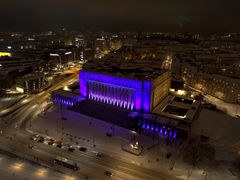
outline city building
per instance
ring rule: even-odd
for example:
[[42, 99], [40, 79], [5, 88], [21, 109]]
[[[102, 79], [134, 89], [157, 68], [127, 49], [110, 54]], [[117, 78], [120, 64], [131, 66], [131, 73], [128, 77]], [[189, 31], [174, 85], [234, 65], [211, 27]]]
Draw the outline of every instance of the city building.
[[16, 82], [17, 78], [24, 76], [33, 72], [35, 67], [36, 69], [42, 62], [42, 60], [36, 59], [15, 58], [13, 57], [1, 57], [0, 60], [0, 88], [4, 89], [11, 88], [16, 85]]
[[11, 57], [12, 56], [10, 52], [0, 52], [0, 57]]
[[162, 99], [168, 94], [168, 90], [170, 86], [170, 72], [162, 72], [162, 74], [157, 73], [153, 73], [145, 76], [147, 78], [141, 79], [140, 77], [137, 79], [132, 79], [120, 77], [99, 73], [94, 72], [80, 71], [80, 95], [90, 100], [98, 101], [104, 103], [113, 105], [122, 108], [133, 110], [146, 112], [150, 112], [153, 108], [157, 106]]
[[46, 80], [45, 79], [45, 75], [42, 73], [32, 73], [34, 74], [29, 74], [25, 76], [21, 77], [16, 80], [16, 90], [17, 90], [23, 93], [27, 93], [36, 92], [47, 86], [46, 85], [48, 84]]
[[237, 78], [233, 78], [217, 74], [213, 74], [205, 73], [200, 71], [196, 71], [196, 69], [192, 67], [186, 66], [187, 67], [183, 68], [182, 75], [185, 83], [189, 86], [196, 88], [205, 93], [213, 96], [223, 100], [227, 102], [235, 103], [239, 103], [240, 101], [240, 86], [239, 79]]
[[[74, 116], [79, 116], [79, 118], [83, 115], [96, 120], [100, 120], [108, 124], [111, 132], [116, 131], [117, 127], [125, 129], [120, 131], [135, 131], [151, 137], [157, 137], [159, 136], [173, 138], [184, 138], [187, 136], [191, 122], [194, 118], [195, 113], [190, 111], [191, 108], [184, 104], [185, 103], [176, 106], [185, 105], [181, 108], [185, 110], [186, 115], [182, 118], [174, 117], [177, 115], [167, 115], [163, 113], [156, 113], [156, 111], [163, 101], [168, 96], [171, 82], [171, 71], [162, 69], [160, 62], [147, 68], [143, 62], [139, 64], [134, 62], [124, 64], [117, 60], [112, 62], [104, 60], [102, 61], [90, 61], [83, 66], [83, 70], [80, 70], [79, 75], [79, 92], [78, 97], [71, 90], [65, 93], [63, 92], [55, 91], [52, 95], [52, 100], [57, 104], [61, 104], [62, 116], [67, 119], [72, 114], [75, 112]], [[185, 118], [192, 118], [188, 122]], [[114, 131], [112, 126], [116, 125]], [[145, 63], [149, 63], [147, 60]]]

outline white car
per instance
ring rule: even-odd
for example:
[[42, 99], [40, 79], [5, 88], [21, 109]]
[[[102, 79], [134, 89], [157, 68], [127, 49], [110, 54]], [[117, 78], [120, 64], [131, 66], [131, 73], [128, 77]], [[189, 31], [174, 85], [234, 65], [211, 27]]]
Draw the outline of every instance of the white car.
[[81, 147], [78, 145], [74, 145], [76, 144], [70, 146], [70, 148], [80, 149], [79, 148]]
[[53, 145], [54, 144], [54, 140], [50, 137], [45, 137], [43, 143], [47, 145]]
[[48, 144], [50, 141], [50, 139], [45, 139], [43, 143], [47, 145], [48, 145]]
[[31, 138], [32, 140], [37, 141], [39, 136], [38, 134], [34, 134]]

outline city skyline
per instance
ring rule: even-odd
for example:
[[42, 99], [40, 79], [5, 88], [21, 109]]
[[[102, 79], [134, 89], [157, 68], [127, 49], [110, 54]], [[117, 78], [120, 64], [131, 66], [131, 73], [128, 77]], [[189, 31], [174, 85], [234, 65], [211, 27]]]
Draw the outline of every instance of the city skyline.
[[128, 0], [115, 1], [107, 0], [44, 0], [40, 1], [26, 0], [9, 0], [1, 3], [0, 10], [1, 19], [0, 34], [0, 164], [1, 180], [13, 179], [72, 180], [191, 180], [209, 179], [214, 180], [235, 180], [240, 178], [240, 24], [239, 0], [214, 0], [208, 1], [150, 0], [146, 1]]

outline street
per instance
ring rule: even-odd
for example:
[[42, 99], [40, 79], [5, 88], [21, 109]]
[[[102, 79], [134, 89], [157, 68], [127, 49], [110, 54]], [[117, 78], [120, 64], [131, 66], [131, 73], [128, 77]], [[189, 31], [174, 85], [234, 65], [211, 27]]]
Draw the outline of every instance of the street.
[[[44, 164], [52, 168], [65, 172], [67, 168], [58, 167], [53, 163], [53, 159], [58, 155], [63, 156], [78, 163], [80, 167], [79, 172], [71, 172], [78, 176], [87, 177], [94, 179], [106, 179], [105, 171], [111, 171], [113, 174], [112, 179], [160, 179], [167, 180], [176, 178], [167, 174], [163, 172], [158, 172], [133, 164], [121, 161], [118, 159], [106, 155], [103, 159], [95, 158], [97, 157], [93, 154], [78, 152], [72, 152], [43, 144], [30, 140], [31, 134], [26, 131], [26, 124], [37, 116], [47, 104], [47, 103], [50, 98], [50, 93], [53, 91], [73, 83], [78, 80], [78, 74], [74, 74], [53, 85], [48, 89], [36, 95], [32, 95], [5, 110], [0, 115], [4, 117], [1, 123], [1, 129], [3, 134], [0, 139], [1, 143], [1, 148], [9, 151], [13, 151], [20, 156], [24, 156], [24, 158]], [[36, 149], [29, 149], [27, 145], [31, 144], [37, 147]]]

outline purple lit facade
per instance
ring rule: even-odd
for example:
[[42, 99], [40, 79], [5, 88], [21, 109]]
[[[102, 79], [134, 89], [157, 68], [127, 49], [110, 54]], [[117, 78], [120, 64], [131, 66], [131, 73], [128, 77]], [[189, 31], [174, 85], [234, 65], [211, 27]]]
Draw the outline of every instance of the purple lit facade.
[[[161, 137], [168, 138], [177, 139], [182, 136], [183, 132], [175, 125], [171, 125], [153, 117], [152, 119], [151, 111], [153, 107], [154, 94], [160, 94], [155, 91], [156, 87], [162, 87], [162, 84], [157, 81], [138, 80], [134, 79], [121, 78], [104, 74], [99, 73], [95, 73], [82, 70], [79, 73], [79, 80], [80, 94], [75, 94], [71, 92], [60, 90], [55, 91], [52, 95], [52, 99], [54, 103], [60, 104], [64, 104], [64, 109], [72, 110], [78, 112], [80, 101], [83, 101], [82, 103], [89, 103], [89, 101], [84, 101], [85, 100], [96, 101], [102, 103], [108, 104], [119, 108], [128, 110], [135, 114], [130, 120], [135, 124], [129, 124], [129, 127], [124, 127], [132, 130], [140, 132], [138, 133], [144, 132], [145, 134], [152, 135], [155, 137]], [[127, 119], [123, 119], [123, 121], [130, 121]], [[146, 117], [141, 115], [145, 113]], [[119, 122], [115, 122], [117, 126]]]
[[97, 73], [89, 72], [81, 70], [79, 74], [80, 91], [80, 95], [85, 98], [88, 99], [112, 105], [129, 110], [141, 111], [146, 112], [150, 112], [151, 106], [151, 82], [149, 81], [136, 80], [132, 79], [122, 78]]
[[142, 120], [138, 123], [140, 124], [140, 128], [143, 130], [148, 131], [155, 134], [155, 135], [160, 136], [171, 138], [177, 138], [177, 135], [178, 133], [176, 128], [168, 126], [161, 124], [155, 123], [149, 120]]
[[58, 91], [54, 91], [52, 95], [52, 101], [58, 104], [63, 104], [67, 106], [67, 107], [71, 106], [75, 106], [74, 105], [82, 100], [84, 100], [78, 95], [74, 94], [70, 92], [67, 92], [63, 90], [56, 90]]
[[76, 100], [71, 98], [59, 96], [58, 95], [54, 95], [52, 98], [53, 102], [61, 104], [66, 104], [64, 105], [72, 106], [76, 104], [77, 103]]

